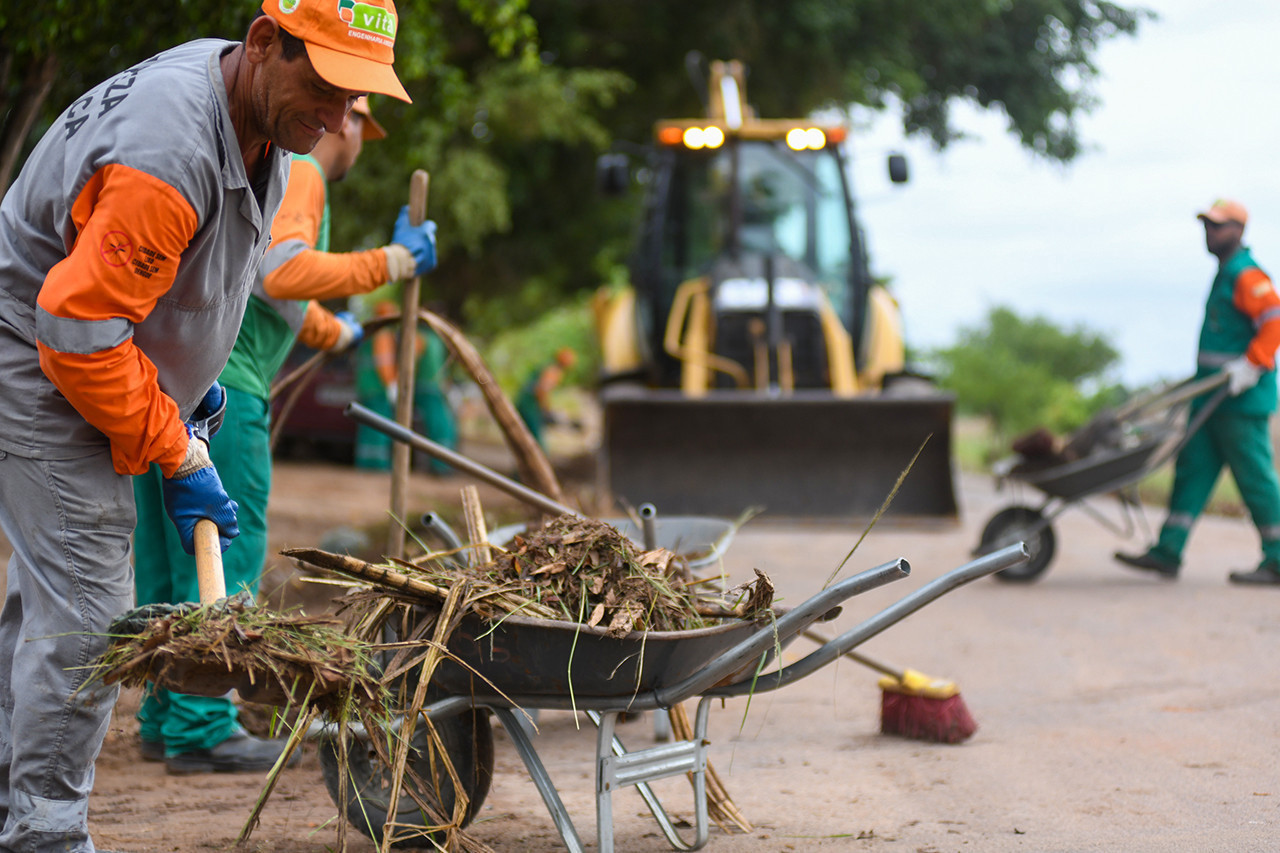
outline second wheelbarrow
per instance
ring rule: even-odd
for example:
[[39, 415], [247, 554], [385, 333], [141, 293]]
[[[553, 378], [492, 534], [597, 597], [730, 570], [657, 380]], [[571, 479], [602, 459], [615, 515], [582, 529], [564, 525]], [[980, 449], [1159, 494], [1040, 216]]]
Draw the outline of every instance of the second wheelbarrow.
[[[1202, 379], [1190, 378], [1138, 396], [1113, 411], [1105, 411], [1070, 436], [1060, 451], [1049, 450], [1045, 441], [1039, 448], [1028, 447], [994, 465], [998, 489], [1008, 484], [1028, 486], [1043, 494], [1038, 506], [1019, 500], [994, 514], [986, 524], [972, 555], [988, 554], [1015, 542], [1025, 542], [1030, 554], [1028, 561], [995, 574], [996, 579], [1013, 582], [1033, 582], [1047, 570], [1056, 552], [1056, 537], [1052, 523], [1065, 510], [1078, 504], [1097, 520], [1124, 538], [1132, 536], [1138, 523], [1146, 526], [1136, 488], [1140, 481], [1175, 456], [1227, 396], [1226, 377], [1220, 373]], [[1114, 495], [1120, 504], [1121, 521], [1117, 523], [1088, 503], [1090, 497]]]

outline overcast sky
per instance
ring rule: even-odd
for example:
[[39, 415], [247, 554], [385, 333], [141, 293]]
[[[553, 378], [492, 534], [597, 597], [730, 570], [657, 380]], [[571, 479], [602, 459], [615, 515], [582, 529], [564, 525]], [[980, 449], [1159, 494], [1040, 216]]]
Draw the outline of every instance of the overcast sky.
[[[1280, 61], [1275, 40], [1280, 36], [1280, 1], [1259, 0], [1147, 0], [1160, 19], [1143, 24], [1137, 37], [1106, 42], [1096, 57], [1102, 74], [1093, 87], [1102, 104], [1080, 122], [1087, 150], [1068, 168], [1033, 159], [1006, 130], [1003, 114], [958, 110], [957, 123], [974, 137], [937, 154], [926, 141], [903, 141], [898, 121], [884, 117], [853, 136], [856, 181], [875, 274], [890, 276], [904, 313], [908, 344], [919, 349], [949, 345], [960, 327], [978, 325], [992, 306], [1003, 305], [1024, 316], [1042, 315], [1065, 327], [1081, 325], [1105, 335], [1123, 355], [1119, 378], [1131, 384], [1190, 376], [1205, 295], [1216, 268], [1194, 215], [1219, 195], [1238, 198], [1252, 216], [1244, 237], [1260, 264], [1280, 280]], [[912, 181], [903, 187], [888, 184], [883, 157], [895, 148], [909, 155]]]

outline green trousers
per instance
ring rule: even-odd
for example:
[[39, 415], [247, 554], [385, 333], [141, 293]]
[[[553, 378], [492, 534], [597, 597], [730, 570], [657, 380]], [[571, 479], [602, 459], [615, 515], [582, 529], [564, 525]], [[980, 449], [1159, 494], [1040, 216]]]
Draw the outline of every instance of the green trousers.
[[[357, 424], [356, 430], [355, 463], [357, 468], [373, 470], [389, 470], [391, 466], [391, 455], [392, 439], [383, 432], [363, 424]], [[394, 412], [384, 392], [380, 387], [377, 393], [359, 399], [360, 404], [377, 414], [390, 419], [394, 419]]]
[[[458, 432], [455, 418], [446, 395], [437, 382], [420, 382], [416, 390], [414, 407], [416, 418], [421, 424], [422, 432], [427, 438], [452, 450], [458, 450]], [[438, 475], [448, 475], [453, 469], [447, 464], [432, 457], [427, 465], [430, 473]]]
[[[223, 426], [210, 442], [210, 454], [227, 494], [238, 503], [237, 517], [240, 533], [222, 557], [228, 595], [246, 588], [256, 594], [266, 557], [267, 539], [266, 513], [271, 479], [269, 406], [261, 397], [226, 387], [227, 405]], [[199, 601], [199, 591], [194, 558], [183, 551], [176, 529], [163, 508], [160, 469], [154, 464], [147, 473], [133, 478], [138, 520], [134, 535], [135, 586], [138, 604]], [[195, 697], [161, 689], [149, 689], [138, 714], [142, 739], [165, 742], [169, 754], [217, 746], [237, 728], [238, 712], [230, 697]]]
[[1193, 524], [1206, 505], [1224, 467], [1230, 470], [1243, 500], [1260, 535], [1263, 559], [1280, 562], [1280, 483], [1277, 479], [1267, 417], [1215, 412], [1189, 440], [1177, 457], [1168, 517], [1162, 527], [1155, 551], [1158, 555], [1179, 564]]

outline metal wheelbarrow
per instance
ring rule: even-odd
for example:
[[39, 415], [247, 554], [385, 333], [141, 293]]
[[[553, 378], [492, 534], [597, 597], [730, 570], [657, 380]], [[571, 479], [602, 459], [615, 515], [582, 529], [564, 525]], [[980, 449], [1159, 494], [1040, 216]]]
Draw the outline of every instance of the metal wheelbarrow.
[[[510, 738], [569, 852], [584, 853], [586, 848], [540, 756], [522, 710], [582, 710], [597, 727], [595, 762], [597, 851], [614, 853], [612, 794], [620, 788], [635, 786], [673, 850], [696, 850], [708, 843], [709, 827], [706, 779], [709, 713], [713, 699], [774, 691], [808, 676], [948, 592], [988, 574], [1013, 567], [1027, 558], [1026, 548], [1017, 543], [954, 569], [887, 607], [793, 663], [773, 667], [772, 653], [854, 596], [907, 576], [911, 569], [904, 559], [887, 562], [826, 588], [772, 620], [736, 620], [697, 631], [637, 632], [618, 639], [578, 624], [509, 617], [496, 624], [469, 615], [448, 642], [449, 653], [457, 659], [438, 666], [430, 686], [437, 699], [423, 710], [443, 736], [468, 798], [467, 821], [475, 815], [487, 794], [493, 770], [493, 735], [488, 715], [496, 717]], [[630, 751], [614, 733], [619, 714], [666, 709], [698, 697], [693, 737]], [[349, 765], [350, 800], [346, 817], [362, 832], [381, 840], [389, 807], [382, 769], [358, 760]], [[688, 773], [693, 780], [693, 838], [685, 839], [648, 783]], [[337, 803], [337, 745], [328, 740], [319, 752], [325, 779]], [[447, 778], [441, 790], [427, 793], [448, 813], [457, 794]], [[397, 814], [401, 827], [414, 818], [417, 807], [403, 800]], [[348, 752], [359, 756], [359, 745], [350, 745]], [[415, 735], [413, 748], [426, 751]]]
[[[760, 621], [732, 620], [715, 627], [691, 631], [637, 632], [618, 638], [580, 624], [508, 616], [496, 624], [470, 614], [448, 640], [448, 652], [457, 660], [440, 663], [430, 685], [435, 700], [423, 710], [444, 738], [469, 800], [466, 819], [473, 818], [487, 794], [493, 769], [493, 737], [489, 716], [496, 717], [508, 734], [569, 852], [584, 853], [584, 844], [540, 756], [523, 712], [543, 710], [583, 711], [597, 727], [595, 763], [597, 851], [614, 853], [612, 794], [621, 787], [636, 787], [673, 850], [697, 850], [710, 837], [706, 778], [709, 711], [714, 699], [773, 691], [806, 677], [948, 592], [988, 574], [1012, 568], [1028, 558], [1026, 546], [1016, 542], [945, 573], [791, 664], [778, 665], [773, 654], [816, 622], [832, 617], [849, 598], [907, 576], [911, 569], [904, 558], [888, 562], [827, 587], [793, 608]], [[629, 751], [614, 732], [620, 714], [668, 709], [698, 697], [692, 738]], [[575, 512], [515, 483], [393, 422], [353, 405], [347, 414], [554, 513]], [[352, 797], [346, 816], [361, 831], [381, 840], [389, 805], [384, 776], [371, 764], [349, 767]], [[689, 773], [693, 782], [694, 838], [686, 841], [648, 783]], [[667, 536], [683, 535], [695, 558], [718, 559], [734, 528], [730, 522], [698, 526], [678, 523], [667, 528]], [[337, 748], [321, 749], [321, 763], [336, 803]], [[450, 779], [432, 793], [447, 815], [456, 796]], [[659, 526], [646, 524], [642, 512], [641, 533], [648, 548], [661, 538]], [[417, 807], [402, 800], [397, 811], [401, 825], [412, 818]], [[461, 544], [445, 524], [436, 528], [455, 548]], [[423, 780], [440, 779], [436, 774], [422, 773]]]
[[[992, 466], [998, 487], [1025, 485], [1041, 493], [1044, 499], [1034, 506], [1020, 498], [988, 519], [972, 555], [980, 556], [1016, 542], [1025, 542], [1031, 557], [1022, 564], [995, 574], [996, 579], [1012, 582], [1032, 582], [1047, 570], [1056, 552], [1056, 537], [1052, 523], [1065, 510], [1078, 504], [1099, 522], [1123, 538], [1131, 537], [1139, 525], [1148, 530], [1136, 486], [1142, 479], [1173, 458], [1227, 396], [1226, 377], [1220, 373], [1201, 379], [1191, 378], [1136, 397], [1115, 410], [1103, 412], [1070, 436], [1060, 453], [1015, 453]], [[1099, 512], [1087, 499], [1102, 495], [1114, 495], [1120, 504], [1120, 522]], [[1192, 400], [1217, 389], [1193, 412], [1186, 411]]]
[[[448, 641], [448, 651], [456, 660], [441, 663], [431, 681], [433, 701], [423, 711], [441, 735], [457, 774], [457, 782], [432, 770], [420, 726], [411, 742], [414, 770], [437, 789], [417, 793], [438, 803], [443, 814], [452, 812], [459, 782], [469, 800], [463, 826], [475, 816], [487, 795], [495, 761], [491, 715], [503, 726], [538, 791], [568, 851], [583, 853], [586, 848], [540, 756], [524, 710], [582, 710], [596, 726], [595, 779], [597, 849], [602, 853], [614, 852], [612, 795], [621, 788], [635, 786], [673, 850], [698, 850], [709, 841], [707, 766], [709, 713], [713, 699], [774, 691], [810, 675], [946, 593], [983, 576], [1015, 566], [1028, 556], [1020, 542], [952, 570], [827, 642], [797, 662], [774, 667], [771, 654], [852, 597], [909, 575], [909, 564], [901, 559], [885, 563], [828, 587], [775, 618], [758, 621], [737, 620], [697, 631], [637, 632], [617, 639], [578, 624], [508, 617], [495, 625], [470, 615]], [[380, 841], [391, 806], [387, 772], [357, 743], [349, 745], [347, 819], [361, 831]], [[692, 737], [630, 751], [614, 733], [620, 714], [667, 709], [698, 697]], [[649, 782], [689, 773], [693, 783], [693, 838], [685, 839]], [[339, 747], [333, 737], [321, 744], [320, 759], [330, 794], [340, 804]], [[432, 826], [407, 794], [397, 804], [397, 825]]]

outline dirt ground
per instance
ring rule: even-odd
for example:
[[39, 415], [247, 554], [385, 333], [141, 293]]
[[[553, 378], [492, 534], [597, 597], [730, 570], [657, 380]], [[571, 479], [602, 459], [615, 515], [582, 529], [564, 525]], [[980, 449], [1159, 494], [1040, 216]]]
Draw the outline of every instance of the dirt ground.
[[[1169, 583], [1127, 572], [1109, 559], [1116, 547], [1135, 547], [1075, 507], [1056, 522], [1059, 551], [1051, 570], [1036, 584], [1007, 584], [986, 578], [949, 594], [864, 645], [865, 653], [957, 681], [980, 728], [963, 746], [938, 745], [878, 734], [878, 676], [846, 658], [774, 693], [730, 701], [712, 710], [710, 760], [754, 830], [730, 835], [713, 827], [707, 849], [723, 853], [805, 850], [896, 851], [1274, 851], [1280, 827], [1280, 773], [1276, 762], [1280, 712], [1275, 650], [1280, 640], [1280, 592], [1228, 586], [1225, 573], [1256, 561], [1256, 538], [1247, 521], [1207, 517], [1194, 535], [1182, 579]], [[161, 765], [139, 761], [133, 715], [139, 697], [131, 691], [121, 699], [98, 768], [89, 821], [99, 848], [145, 853], [229, 850], [264, 781], [257, 773], [171, 778]], [[321, 544], [385, 522], [389, 477], [330, 464], [280, 463], [270, 511], [273, 547]], [[829, 633], [837, 633], [964, 561], [987, 517], [1013, 500], [980, 477], [962, 477], [960, 524], [942, 529], [877, 529], [860, 546], [839, 577], [900, 556], [911, 562], [912, 576], [851, 600]], [[794, 604], [818, 591], [856, 542], [861, 529], [770, 524], [765, 515], [738, 532], [724, 565], [735, 582], [758, 568], [771, 575], [785, 604]], [[494, 783], [471, 832], [499, 852], [548, 853], [565, 847], [504, 731], [497, 730]], [[335, 809], [325, 791], [313, 746], [298, 767], [285, 773], [246, 849], [263, 853], [315, 853], [336, 850]], [[594, 729], [569, 712], [542, 712], [536, 745], [588, 849], [597, 849], [593, 790]], [[614, 794], [615, 849], [635, 853], [670, 849], [633, 789]], [[411, 501], [414, 509], [456, 513], [461, 478], [441, 480], [415, 473]], [[322, 606], [322, 597], [281, 560], [265, 581], [277, 601]], [[673, 814], [691, 818], [689, 788], [682, 779], [657, 786]], [[619, 734], [634, 749], [654, 742], [650, 715], [622, 724]], [[495, 522], [519, 516], [511, 500], [485, 485], [481, 499]], [[783, 653], [791, 661], [814, 647], [800, 638]], [[369, 853], [375, 845], [352, 832], [351, 853]]]

